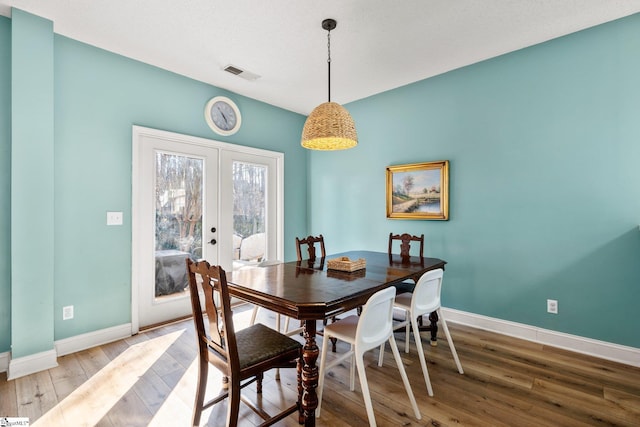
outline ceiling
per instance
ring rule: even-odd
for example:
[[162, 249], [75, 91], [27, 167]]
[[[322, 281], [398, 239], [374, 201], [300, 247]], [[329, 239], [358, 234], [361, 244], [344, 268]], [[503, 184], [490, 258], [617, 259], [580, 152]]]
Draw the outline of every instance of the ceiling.
[[[350, 0], [267, 0], [0, 0], [0, 14], [10, 16], [12, 6], [53, 21], [54, 31], [58, 34], [277, 106], [306, 115], [317, 105], [327, 100], [327, 32], [320, 27], [323, 18], [337, 19], [337, 28], [331, 32], [331, 100], [343, 104], [609, 21], [640, 12], [640, 0]], [[229, 64], [261, 76], [251, 82], [222, 70]]]

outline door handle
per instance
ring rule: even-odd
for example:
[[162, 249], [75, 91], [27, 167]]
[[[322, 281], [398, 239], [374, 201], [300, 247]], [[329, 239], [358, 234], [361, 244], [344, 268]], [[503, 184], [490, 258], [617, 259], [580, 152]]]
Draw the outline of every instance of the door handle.
[[214, 227], [212, 227], [211, 230], [212, 233], [214, 233], [218, 230]]
[[209, 243], [212, 245], [215, 245], [217, 243], [216, 239], [211, 239]]

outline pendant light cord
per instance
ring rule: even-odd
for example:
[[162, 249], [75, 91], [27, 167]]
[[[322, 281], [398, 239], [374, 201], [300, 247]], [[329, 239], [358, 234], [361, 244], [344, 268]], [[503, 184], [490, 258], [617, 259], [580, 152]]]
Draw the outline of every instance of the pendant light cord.
[[327, 37], [328, 41], [327, 45], [328, 47], [328, 61], [327, 59], [328, 67], [328, 102], [331, 102], [331, 74], [330, 67], [331, 63], [330, 44], [330, 30], [328, 30], [328, 34]]

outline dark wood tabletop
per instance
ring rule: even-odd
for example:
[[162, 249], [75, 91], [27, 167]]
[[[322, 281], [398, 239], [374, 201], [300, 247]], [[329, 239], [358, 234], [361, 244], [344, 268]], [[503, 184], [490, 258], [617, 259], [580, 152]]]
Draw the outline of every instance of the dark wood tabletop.
[[[329, 318], [341, 311], [347, 311], [364, 304], [371, 295], [381, 289], [431, 270], [444, 267], [446, 262], [440, 259], [412, 257], [409, 264], [402, 264], [398, 258], [390, 261], [387, 253], [367, 251], [351, 251], [328, 256], [322, 268], [320, 257], [313, 264], [307, 261], [283, 263], [235, 271], [228, 274], [230, 292], [233, 296], [300, 320], [320, 320]], [[326, 261], [347, 255], [352, 261], [363, 257], [366, 261], [365, 269], [353, 272], [345, 272], [327, 269]]]
[[[407, 262], [401, 262], [400, 257], [394, 258], [383, 252], [361, 251], [349, 251], [328, 256], [325, 261], [318, 257], [313, 263], [307, 260], [283, 263], [235, 271], [228, 274], [227, 278], [230, 294], [235, 297], [290, 317], [303, 320], [305, 344], [303, 350], [303, 368], [302, 377], [303, 387], [302, 408], [304, 412], [301, 422], [308, 426], [315, 426], [315, 409], [318, 403], [315, 391], [318, 380], [318, 371], [316, 363], [319, 352], [315, 339], [316, 335], [316, 321], [331, 318], [339, 313], [353, 309], [365, 304], [369, 297], [377, 291], [409, 279], [416, 278], [428, 271], [444, 267], [446, 262], [440, 259], [413, 257]], [[363, 258], [367, 261], [365, 269], [349, 272], [327, 269], [327, 261], [341, 257], [347, 257], [352, 260]]]

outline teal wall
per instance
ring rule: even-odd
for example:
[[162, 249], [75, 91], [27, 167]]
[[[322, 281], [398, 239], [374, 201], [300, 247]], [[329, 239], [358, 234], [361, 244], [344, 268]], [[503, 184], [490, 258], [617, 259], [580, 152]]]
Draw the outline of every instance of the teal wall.
[[[54, 211], [42, 220], [51, 224], [55, 239], [51, 253], [55, 261], [53, 279], [53, 300], [48, 309], [54, 314], [49, 320], [57, 340], [131, 322], [131, 242], [132, 124], [281, 152], [285, 154], [285, 242], [294, 242], [294, 236], [305, 234], [307, 229], [306, 196], [306, 172], [307, 152], [300, 147], [299, 140], [305, 117], [255, 100], [224, 91], [218, 88], [84, 44], [50, 32], [53, 42], [53, 69], [48, 73], [53, 79], [54, 150], [50, 156], [54, 166], [54, 177], [43, 184], [53, 186]], [[203, 117], [204, 105], [215, 95], [226, 95], [235, 100], [243, 114], [243, 125], [239, 132], [229, 137], [218, 136], [209, 129]], [[12, 311], [30, 313], [31, 306], [20, 305], [8, 307], [3, 297], [0, 303], [0, 352], [10, 351], [11, 342], [21, 338], [7, 336]], [[0, 295], [10, 294], [8, 263], [11, 255], [4, 238], [0, 244]], [[10, 50], [11, 20], [0, 18], [0, 57]], [[106, 211], [123, 211], [124, 227], [106, 227]], [[9, 71], [3, 60], [0, 64], [0, 91], [7, 91], [10, 86]], [[0, 102], [0, 123], [8, 122], [11, 116], [10, 105], [3, 96]], [[37, 178], [40, 172], [23, 159], [12, 167], [27, 171]], [[21, 319], [22, 331], [40, 327], [41, 323], [37, 315], [35, 320]], [[74, 320], [62, 321], [62, 306], [74, 305]], [[0, 142], [3, 150], [11, 147], [4, 125], [0, 130]], [[8, 233], [10, 218], [0, 215], [0, 234]], [[295, 258], [295, 247], [285, 244], [285, 258]], [[3, 168], [0, 172], [0, 186], [10, 188]], [[9, 191], [2, 193], [0, 203], [9, 207]], [[31, 74], [40, 74], [43, 70], [31, 70]], [[14, 192], [21, 190], [14, 185]]]
[[11, 338], [12, 357], [17, 358], [52, 350], [54, 346], [53, 307], [54, 285], [54, 164], [53, 159], [54, 139], [53, 31], [53, 22], [16, 10], [12, 14], [11, 62], [11, 140]]
[[11, 270], [10, 266], [11, 224], [10, 207], [11, 189], [11, 21], [7, 18], [0, 16], [0, 207], [0, 257], [0, 352], [6, 351], [10, 348], [11, 308]]
[[[446, 307], [634, 347], [640, 347], [638, 308], [640, 294], [640, 70], [640, 14], [616, 21], [393, 90], [347, 105], [356, 123], [360, 145], [346, 152], [313, 152], [310, 157], [310, 232], [324, 234], [329, 252], [358, 248], [386, 250], [388, 232], [425, 233], [427, 255], [448, 260], [443, 300]], [[388, 220], [385, 214], [385, 166], [442, 160], [450, 160], [450, 219], [446, 221]], [[546, 314], [547, 298], [559, 300], [559, 315]]]

